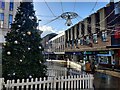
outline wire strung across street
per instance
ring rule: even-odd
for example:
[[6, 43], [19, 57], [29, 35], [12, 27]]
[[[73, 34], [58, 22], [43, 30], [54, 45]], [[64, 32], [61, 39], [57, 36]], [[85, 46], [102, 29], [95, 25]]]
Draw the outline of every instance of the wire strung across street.
[[49, 9], [53, 16], [56, 17], [55, 15], [49, 6], [45, 0], [44, 1], [46, 5]]

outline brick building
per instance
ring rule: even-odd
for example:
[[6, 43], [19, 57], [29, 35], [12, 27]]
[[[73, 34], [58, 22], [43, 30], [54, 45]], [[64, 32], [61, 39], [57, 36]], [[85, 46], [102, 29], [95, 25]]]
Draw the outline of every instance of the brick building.
[[115, 2], [117, 3], [111, 2], [109, 4], [90, 15], [75, 25], [71, 27], [67, 30], [65, 32], [65, 53], [69, 58], [74, 60], [77, 61], [83, 60], [88, 61], [94, 60], [97, 64], [98, 63], [102, 65], [105, 65], [109, 67], [113, 67], [112, 66], [114, 63], [114, 61], [117, 69], [120, 64], [120, 46], [119, 41], [120, 36], [118, 32], [120, 30], [119, 26], [120, 22], [120, 2]]

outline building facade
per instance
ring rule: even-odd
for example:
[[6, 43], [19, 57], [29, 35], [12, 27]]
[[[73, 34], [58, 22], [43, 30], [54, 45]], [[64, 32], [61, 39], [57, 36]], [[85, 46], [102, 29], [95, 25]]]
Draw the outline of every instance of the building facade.
[[49, 47], [48, 51], [49, 55], [49, 59], [61, 60], [65, 59], [64, 58], [65, 51], [64, 53], [65, 47], [65, 32], [63, 32], [61, 33], [49, 40], [48, 45], [49, 43]]
[[[120, 30], [119, 26], [120, 24], [119, 20], [120, 22], [120, 2], [115, 2], [117, 3], [111, 2], [105, 7], [104, 7], [100, 9], [96, 12], [92, 14], [88, 17], [84, 19], [78, 23], [67, 30], [65, 32], [65, 53], [69, 58], [79, 62], [80, 60], [89, 61], [95, 61], [95, 63], [98, 63], [102, 65], [109, 65], [110, 67], [113, 65], [114, 61], [116, 65], [120, 65], [120, 59], [118, 60], [119, 59], [115, 57], [116, 52], [118, 55], [120, 47], [119, 42], [118, 40], [120, 38], [118, 32], [117, 33], [116, 35], [115, 33], [116, 30], [119, 31]], [[114, 39], [113, 41], [113, 37], [116, 37], [119, 38], [117, 39]], [[110, 46], [115, 46], [113, 48]], [[120, 54], [117, 56], [118, 58], [120, 55]], [[116, 43], [115, 40], [117, 40]], [[116, 45], [117, 45], [117, 47], [115, 47]], [[113, 45], [114, 43], [115, 45]], [[115, 14], [116, 13], [118, 14]]]
[[11, 1], [5, 0], [0, 0], [0, 49], [2, 45], [1, 44], [5, 41], [4, 38], [4, 37], [6, 34], [10, 29], [9, 29], [11, 26], [11, 24], [14, 19], [16, 13], [17, 7], [21, 4], [19, 3], [23, 0], [17, 0], [19, 1], [13, 0], [9, 0]]
[[49, 50], [49, 43], [48, 43], [50, 39], [51, 39], [57, 35], [56, 33], [51, 33], [49, 34], [48, 34], [44, 37], [42, 39], [42, 43], [41, 41], [43, 48], [44, 46], [44, 50], [43, 53], [46, 60], [48, 57], [49, 52], [48, 54]]

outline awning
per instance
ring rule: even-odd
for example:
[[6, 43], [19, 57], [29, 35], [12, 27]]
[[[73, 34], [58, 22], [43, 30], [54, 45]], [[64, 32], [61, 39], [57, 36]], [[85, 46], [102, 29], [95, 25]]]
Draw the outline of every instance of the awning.
[[65, 52], [54, 52], [54, 54], [65, 54]]
[[54, 52], [43, 52], [43, 54], [54, 54]]

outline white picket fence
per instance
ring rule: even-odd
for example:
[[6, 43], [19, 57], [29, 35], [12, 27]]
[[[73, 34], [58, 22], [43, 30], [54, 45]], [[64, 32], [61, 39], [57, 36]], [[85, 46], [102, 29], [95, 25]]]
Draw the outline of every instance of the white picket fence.
[[42, 78], [44, 79], [40, 78], [32, 79], [22, 79], [20, 82], [19, 78], [17, 81], [13, 80], [7, 80], [7, 83], [5, 83], [3, 78], [0, 79], [0, 90], [4, 89], [3, 88], [3, 85], [5, 89], [8, 90], [23, 90], [23, 89], [27, 90], [31, 89], [29, 90], [37, 90], [41, 89], [39, 90], [43, 89], [47, 90], [51, 89], [49, 90], [57, 89], [55, 90], [63, 89], [65, 90], [74, 89], [74, 88], [79, 90], [80, 89], [92, 89], [93, 87], [93, 75], [89, 74], [85, 75], [86, 74], [81, 75], [70, 76], [54, 77]]

